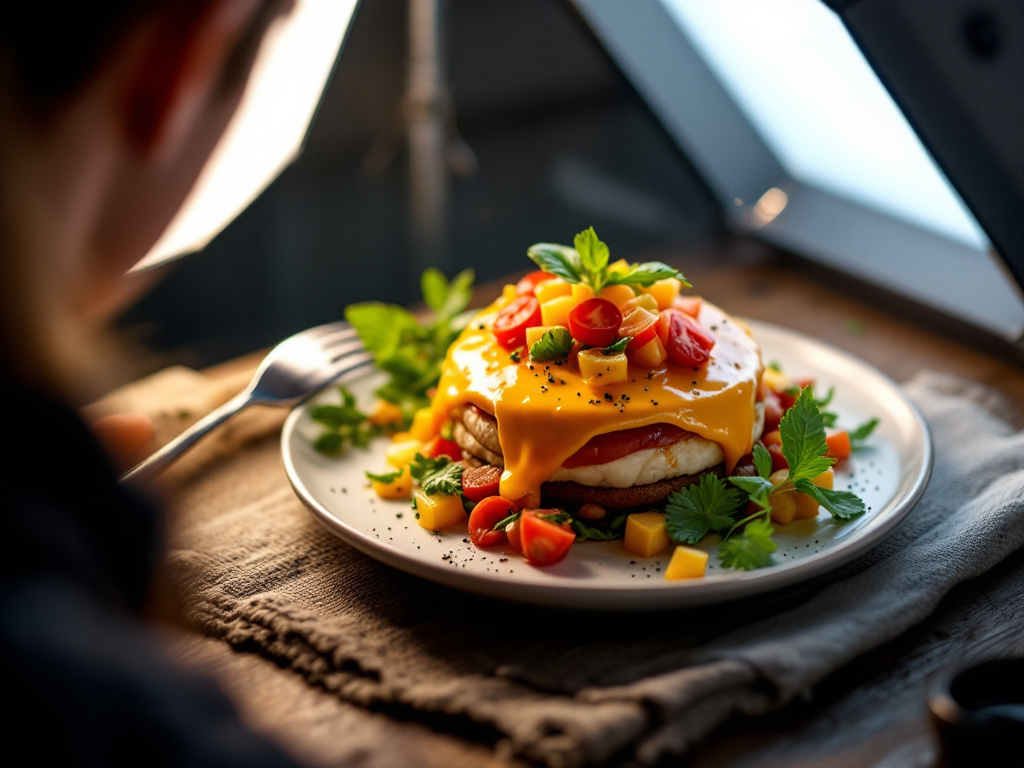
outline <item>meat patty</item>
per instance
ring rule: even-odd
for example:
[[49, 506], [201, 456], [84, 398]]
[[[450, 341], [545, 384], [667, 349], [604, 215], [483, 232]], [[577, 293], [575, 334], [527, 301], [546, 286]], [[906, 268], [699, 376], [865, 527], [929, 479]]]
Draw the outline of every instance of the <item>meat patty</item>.
[[587, 486], [572, 482], [549, 482], [542, 484], [541, 489], [543, 503], [555, 506], [565, 505], [578, 506], [585, 504], [595, 504], [612, 509], [625, 509], [659, 505], [673, 492], [683, 487], [699, 482], [702, 476], [709, 473], [722, 476], [725, 466], [720, 464], [701, 473], [670, 478], [653, 483], [622, 488]]

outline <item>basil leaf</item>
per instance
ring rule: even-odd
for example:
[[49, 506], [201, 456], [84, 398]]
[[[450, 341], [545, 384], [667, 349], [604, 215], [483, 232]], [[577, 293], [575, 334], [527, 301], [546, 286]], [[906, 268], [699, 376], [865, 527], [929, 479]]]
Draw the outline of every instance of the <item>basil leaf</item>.
[[583, 271], [578, 254], [572, 249], [562, 245], [547, 243], [538, 243], [531, 246], [528, 250], [527, 255], [538, 267], [557, 276], [570, 283], [583, 283]]
[[679, 279], [684, 287], [692, 287], [680, 271], [661, 262], [646, 262], [638, 264], [632, 264], [625, 272], [610, 271], [605, 282], [606, 285], [622, 284], [646, 287], [660, 280], [671, 278]]

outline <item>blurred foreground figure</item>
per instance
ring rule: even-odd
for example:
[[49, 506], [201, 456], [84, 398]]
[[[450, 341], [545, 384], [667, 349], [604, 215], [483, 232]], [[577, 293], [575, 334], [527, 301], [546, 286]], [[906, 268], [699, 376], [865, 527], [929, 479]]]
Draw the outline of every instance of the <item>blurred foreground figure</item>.
[[161, 518], [148, 502], [118, 484], [114, 464], [75, 409], [101, 393], [119, 364], [103, 337], [104, 319], [132, 296], [123, 274], [149, 250], [178, 209], [237, 106], [268, 25], [291, 8], [288, 0], [40, 0], [9, 9], [0, 22], [0, 394], [5, 412], [0, 427], [0, 627], [0, 764], [128, 766], [291, 765], [285, 755], [243, 728], [226, 698], [210, 683], [186, 674], [161, 656], [156, 631], [143, 623], [161, 550]]

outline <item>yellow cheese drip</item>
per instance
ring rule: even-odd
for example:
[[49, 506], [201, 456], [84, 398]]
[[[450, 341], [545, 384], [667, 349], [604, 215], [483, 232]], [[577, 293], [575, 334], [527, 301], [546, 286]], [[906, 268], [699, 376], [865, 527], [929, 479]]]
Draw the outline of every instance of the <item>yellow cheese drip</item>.
[[528, 495], [532, 504], [538, 503], [540, 486], [571, 456], [597, 434], [660, 423], [671, 423], [721, 445], [728, 471], [752, 448], [756, 394], [763, 368], [758, 347], [746, 329], [715, 306], [704, 301], [698, 319], [704, 330], [716, 339], [709, 361], [697, 369], [669, 364], [656, 372], [630, 365], [629, 381], [594, 390], [584, 383], [572, 359], [560, 366], [552, 362], [530, 362], [524, 350], [521, 362], [511, 362], [509, 351], [498, 344], [490, 330], [495, 316], [508, 300], [500, 299], [474, 318], [448, 352], [433, 407], [442, 413], [460, 405], [472, 403], [495, 417], [506, 467], [500, 483], [500, 495], [514, 501]]

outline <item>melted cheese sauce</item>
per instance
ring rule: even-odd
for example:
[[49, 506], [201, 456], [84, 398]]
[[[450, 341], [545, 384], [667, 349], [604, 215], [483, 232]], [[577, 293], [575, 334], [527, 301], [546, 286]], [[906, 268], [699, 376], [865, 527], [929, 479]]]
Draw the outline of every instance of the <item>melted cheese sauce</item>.
[[747, 330], [715, 306], [703, 301], [698, 321], [717, 340], [707, 363], [696, 370], [668, 364], [656, 372], [630, 365], [629, 381], [593, 390], [584, 383], [573, 358], [561, 366], [552, 363], [511, 362], [510, 352], [497, 343], [490, 331], [494, 318], [507, 301], [500, 299], [475, 317], [448, 351], [433, 407], [443, 413], [458, 405], [472, 403], [495, 417], [505, 465], [499, 491], [503, 497], [516, 500], [528, 497], [531, 504], [539, 503], [541, 484], [551, 478], [564, 461], [595, 435], [655, 423], [670, 423], [697, 434], [721, 446], [728, 472], [752, 448], [756, 396], [763, 368], [759, 349]]

